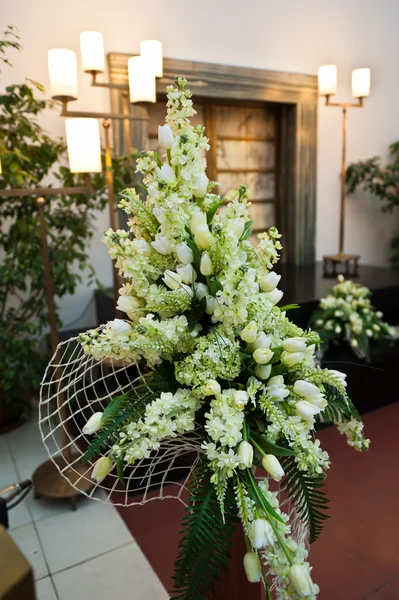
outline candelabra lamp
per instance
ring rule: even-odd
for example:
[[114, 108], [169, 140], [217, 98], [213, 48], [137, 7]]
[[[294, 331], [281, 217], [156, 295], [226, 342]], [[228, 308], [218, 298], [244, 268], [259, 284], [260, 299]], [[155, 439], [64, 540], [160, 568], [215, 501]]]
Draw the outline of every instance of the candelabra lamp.
[[358, 273], [358, 264], [360, 256], [356, 254], [347, 254], [344, 250], [345, 218], [346, 163], [347, 119], [347, 112], [348, 108], [362, 108], [364, 105], [364, 98], [370, 95], [370, 69], [366, 68], [355, 69], [352, 73], [352, 95], [358, 101], [347, 103], [331, 102], [330, 97], [336, 94], [337, 86], [337, 69], [335, 65], [325, 65], [318, 68], [318, 75], [319, 91], [320, 95], [325, 96], [325, 106], [342, 108], [343, 117], [342, 126], [342, 148], [340, 204], [339, 247], [338, 253], [323, 256], [324, 277], [335, 277], [340, 271], [349, 276], [356, 277]]

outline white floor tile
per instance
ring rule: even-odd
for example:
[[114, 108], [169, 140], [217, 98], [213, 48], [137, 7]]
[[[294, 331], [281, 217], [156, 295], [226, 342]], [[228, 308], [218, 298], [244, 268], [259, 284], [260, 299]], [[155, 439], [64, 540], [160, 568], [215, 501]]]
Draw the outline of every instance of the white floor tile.
[[132, 541], [132, 537], [129, 531], [113, 506], [108, 506], [92, 500], [80, 503], [76, 512], [68, 511], [49, 518], [37, 521], [36, 525], [44, 550], [48, 562], [50, 573], [55, 573], [128, 543]]
[[133, 543], [56, 574], [53, 579], [60, 600], [89, 600], [93, 597], [97, 600], [148, 600], [167, 600], [169, 597], [159, 580], [136, 543]]
[[34, 579], [37, 580], [47, 576], [49, 574], [39, 541], [33, 523], [19, 528], [11, 530], [10, 534], [12, 538], [33, 568]]
[[50, 577], [46, 577], [36, 582], [35, 587], [37, 600], [57, 600], [56, 593], [52, 582]]

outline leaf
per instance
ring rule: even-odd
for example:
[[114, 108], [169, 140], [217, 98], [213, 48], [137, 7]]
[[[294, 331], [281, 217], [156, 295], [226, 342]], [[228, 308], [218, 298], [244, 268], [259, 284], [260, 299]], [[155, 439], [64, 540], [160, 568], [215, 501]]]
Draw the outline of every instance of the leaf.
[[148, 188], [143, 184], [139, 182], [135, 182], [135, 186], [137, 186], [145, 191], [146, 194], [148, 194]]
[[223, 289], [223, 287], [221, 283], [214, 277], [213, 277], [209, 279], [209, 283], [208, 284], [210, 295], [215, 296], [217, 292]]
[[224, 199], [220, 199], [222, 200], [218, 200], [214, 201], [206, 213], [207, 219], [208, 226], [212, 221], [220, 206], [224, 203]]
[[125, 487], [124, 477], [124, 473], [125, 461], [124, 462], [125, 453], [120, 453], [122, 454], [118, 457], [117, 464], [117, 475], [120, 482], [123, 487]]
[[337, 423], [348, 420], [352, 417], [359, 419], [360, 417], [357, 410], [348, 396], [343, 394], [335, 387], [329, 384], [323, 383], [325, 391], [325, 395], [328, 405], [320, 415], [323, 419], [323, 422], [328, 423], [328, 422]]
[[289, 304], [281, 307], [279, 307], [281, 312], [287, 311], [295, 309], [299, 309], [300, 307], [300, 305], [296, 304]]
[[120, 411], [125, 405], [130, 395], [126, 393], [120, 396], [115, 397], [105, 409], [102, 415], [101, 420], [101, 427], [105, 426], [109, 420], [113, 419]]
[[201, 256], [199, 251], [194, 241], [191, 237], [187, 237], [185, 241], [192, 251], [194, 256], [194, 266], [198, 274], [200, 271], [200, 266]]
[[157, 165], [160, 168], [162, 168], [163, 164], [161, 159], [158, 153], [159, 152], [155, 152], [155, 157]]
[[251, 225], [252, 227], [253, 221], [251, 220], [245, 223], [244, 229], [239, 241], [241, 242], [242, 241], [248, 239], [251, 235], [253, 231]]
[[270, 442], [263, 436], [251, 431], [251, 436], [254, 440], [262, 449], [262, 450], [268, 454], [272, 454], [276, 456], [295, 456], [295, 452], [291, 449], [276, 445]]

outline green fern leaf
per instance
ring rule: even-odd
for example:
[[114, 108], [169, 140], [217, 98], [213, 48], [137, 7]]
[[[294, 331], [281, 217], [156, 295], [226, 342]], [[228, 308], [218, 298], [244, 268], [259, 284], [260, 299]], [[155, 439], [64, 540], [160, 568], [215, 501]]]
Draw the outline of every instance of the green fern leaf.
[[325, 394], [328, 404], [328, 405], [321, 414], [324, 423], [339, 423], [348, 420], [352, 417], [360, 419], [359, 413], [348, 396], [345, 394], [341, 393], [339, 389], [324, 382]]

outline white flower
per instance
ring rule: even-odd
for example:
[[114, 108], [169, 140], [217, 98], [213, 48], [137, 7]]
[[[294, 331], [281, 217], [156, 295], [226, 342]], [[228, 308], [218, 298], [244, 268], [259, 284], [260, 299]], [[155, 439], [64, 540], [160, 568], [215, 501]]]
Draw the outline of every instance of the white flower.
[[342, 329], [340, 325], [336, 325], [335, 328], [335, 332], [336, 334], [340, 334], [342, 331]]
[[182, 282], [182, 278], [179, 274], [175, 272], [170, 270], [166, 270], [164, 274], [163, 280], [166, 286], [173, 290], [179, 289], [181, 286]]
[[117, 309], [128, 314], [129, 317], [132, 318], [131, 316], [136, 310], [140, 308], [141, 304], [139, 299], [135, 296], [121, 295], [123, 296], [119, 296], [117, 303]]
[[208, 230], [207, 217], [206, 213], [200, 210], [196, 210], [192, 216], [190, 223], [190, 229], [192, 234], [195, 235], [198, 230], [202, 228], [207, 228]]
[[302, 352], [295, 352], [291, 353], [291, 352], [284, 351], [281, 355], [281, 362], [287, 366], [290, 367], [300, 363], [305, 359], [305, 354]]
[[114, 320], [107, 323], [107, 328], [109, 332], [115, 335], [119, 335], [120, 334], [125, 333], [130, 330], [131, 330], [131, 326], [125, 321], [121, 319], [114, 319]]
[[136, 247], [139, 251], [141, 251], [144, 256], [149, 257], [151, 254], [152, 250], [150, 245], [146, 240], [138, 238], [136, 238], [131, 242], [132, 246]]
[[276, 288], [272, 291], [264, 294], [275, 306], [281, 300], [284, 294], [283, 291], [280, 290]]
[[158, 252], [163, 255], [167, 255], [171, 253], [172, 252], [172, 248], [167, 238], [164, 236], [160, 234], [156, 234], [155, 239], [155, 241], [151, 242], [152, 247]]
[[204, 384], [201, 389], [204, 395], [207, 396], [216, 396], [220, 394], [221, 392], [221, 387], [219, 383], [215, 380], [211, 379], [207, 381]]
[[277, 286], [281, 278], [281, 276], [274, 272], [270, 272], [265, 275], [264, 275], [259, 279], [259, 283], [260, 289], [264, 292], [272, 292]]
[[302, 352], [306, 350], [306, 340], [302, 338], [298, 337], [294, 338], [289, 338], [284, 341], [282, 345], [284, 349], [288, 352], [294, 353], [298, 352]]
[[369, 329], [368, 328], [365, 332], [367, 336], [367, 337], [371, 337], [373, 336], [373, 332]]
[[160, 181], [165, 181], [168, 185], [172, 187], [176, 185], [177, 182], [176, 177], [174, 170], [171, 166], [167, 165], [163, 165], [161, 168], [157, 167], [156, 170], [157, 175]]
[[269, 473], [272, 478], [277, 482], [281, 480], [285, 473], [279, 461], [274, 455], [270, 454], [265, 454], [262, 459], [262, 465], [265, 470]]
[[213, 265], [210, 257], [208, 252], [204, 252], [201, 257], [200, 268], [201, 274], [205, 276], [210, 276], [213, 272]]
[[209, 295], [209, 290], [207, 286], [205, 284], [201, 283], [195, 283], [194, 290], [195, 288], [195, 295], [196, 299], [200, 302], [203, 298]]
[[253, 356], [254, 359], [257, 364], [265, 365], [266, 364], [272, 359], [274, 353], [268, 348], [259, 348], [254, 351]]
[[253, 457], [254, 453], [252, 445], [248, 442], [244, 440], [239, 445], [237, 450], [237, 454], [240, 460], [240, 468], [242, 469], [251, 467], [253, 462]]
[[320, 413], [321, 409], [310, 402], [306, 400], [302, 400], [295, 404], [295, 408], [297, 415], [301, 417], [307, 421], [313, 424], [314, 416]]
[[258, 333], [258, 329], [257, 324], [254, 322], [256, 321], [252, 321], [241, 331], [240, 336], [242, 340], [248, 343], [252, 343], [256, 340]]
[[272, 341], [270, 336], [267, 335], [263, 332], [259, 332], [255, 340], [251, 345], [251, 350], [254, 351], [259, 348], [270, 348], [271, 342]]
[[329, 369], [329, 373], [334, 375], [335, 377], [339, 379], [340, 382], [345, 388], [347, 384], [346, 379], [347, 375], [344, 373], [337, 370], [331, 369]]
[[289, 568], [288, 575], [289, 579], [290, 579], [295, 590], [298, 594], [300, 598], [306, 598], [315, 594], [314, 585], [307, 569], [303, 565], [295, 564]]
[[188, 296], [192, 299], [194, 297], [194, 293], [193, 288], [188, 285], [183, 283], [180, 285], [180, 289], [185, 291]]
[[235, 406], [238, 410], [242, 410], [245, 406], [247, 403], [249, 398], [247, 392], [245, 391], [238, 390], [234, 390], [233, 393], [234, 402]]
[[217, 301], [215, 297], [211, 296], [207, 296], [206, 299], [206, 313], [209, 315], [213, 315], [217, 306]]
[[176, 246], [176, 253], [178, 258], [181, 263], [185, 265], [193, 263], [194, 259], [194, 257], [192, 249], [184, 242], [182, 242]]
[[198, 175], [195, 180], [193, 190], [193, 195], [198, 198], [202, 198], [206, 195], [208, 186], [209, 180], [205, 173], [201, 173], [203, 174]]
[[258, 364], [255, 369], [255, 374], [259, 379], [263, 380], [267, 380], [270, 376], [271, 371], [272, 369], [272, 365], [268, 364], [264, 365], [265, 364]]
[[82, 429], [83, 433], [90, 435], [94, 433], [100, 429], [101, 425], [101, 420], [103, 413], [101, 412], [95, 412], [89, 419], [85, 425]]
[[315, 385], [311, 383], [304, 380], [297, 380], [294, 385], [293, 389], [296, 394], [305, 398], [308, 398], [320, 396], [320, 392], [319, 388]]
[[267, 520], [262, 518], [257, 518], [259, 519], [254, 519], [251, 525], [252, 541], [253, 547], [256, 549], [266, 548], [267, 547], [273, 545], [274, 540], [273, 535], [273, 530], [271, 525]]
[[110, 473], [114, 466], [114, 462], [105, 456], [103, 456], [97, 460], [92, 471], [91, 478], [97, 481], [97, 483], [101, 483], [109, 473]]
[[194, 240], [197, 246], [200, 250], [206, 250], [210, 247], [211, 243], [211, 235], [208, 227], [207, 226], [205, 227], [199, 227], [196, 231], [195, 235], [194, 236]]
[[244, 557], [243, 562], [246, 575], [249, 582], [254, 583], [260, 582], [261, 578], [261, 566], [259, 558], [257, 554], [253, 552], [247, 552]]
[[186, 264], [188, 265], [180, 266], [182, 265], [177, 266], [176, 270], [185, 284], [191, 284], [196, 280], [197, 276], [197, 274], [195, 270], [191, 264]]
[[160, 147], [164, 149], [164, 150], [168, 150], [172, 148], [174, 143], [174, 136], [172, 130], [169, 125], [165, 124], [167, 125], [162, 126], [158, 126], [158, 140]]
[[235, 236], [239, 239], [240, 239], [245, 227], [245, 219], [241, 218], [235, 218], [227, 221], [226, 228], [231, 231], [232, 231]]

